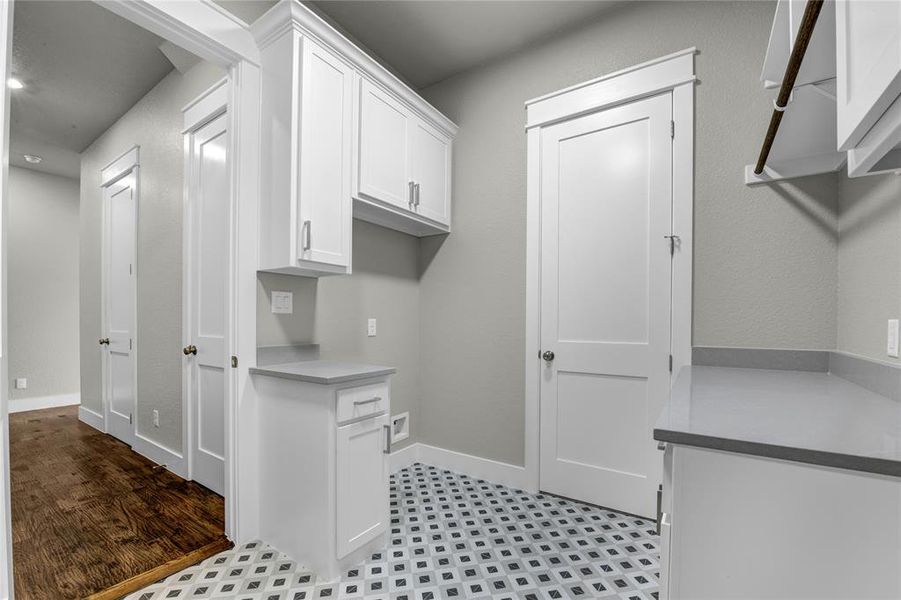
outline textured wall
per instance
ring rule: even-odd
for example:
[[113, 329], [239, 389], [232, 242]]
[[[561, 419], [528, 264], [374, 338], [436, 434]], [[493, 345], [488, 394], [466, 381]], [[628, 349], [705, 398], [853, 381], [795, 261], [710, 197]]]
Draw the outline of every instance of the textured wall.
[[[9, 172], [8, 235], [8, 283], [10, 400], [79, 392], [79, 275], [79, 184], [77, 180], [10, 166]], [[13, 389], [12, 382], [16, 377], [27, 377], [29, 387], [24, 390]]]
[[696, 88], [694, 344], [699, 345], [829, 349], [835, 346], [835, 317], [837, 199], [835, 174], [810, 178], [787, 184], [752, 187], [743, 185], [743, 167], [756, 157], [773, 105], [758, 79], [776, 4], [752, 2], [628, 2], [578, 31], [427, 88], [423, 94], [461, 127], [455, 146], [453, 232], [446, 240], [423, 240], [421, 289], [422, 349], [421, 441], [446, 448], [516, 464], [523, 461], [523, 402], [526, 149], [523, 102], [537, 96], [691, 46], [699, 48], [695, 69], [700, 80]]
[[[314, 279], [263, 273], [258, 276], [258, 344], [262, 346], [314, 341], [320, 344], [322, 358], [392, 366], [398, 369], [392, 380], [392, 414], [410, 411], [411, 437], [409, 442], [399, 443], [396, 449], [415, 441], [419, 426], [420, 315], [418, 270], [419, 240], [411, 236], [354, 219], [353, 275]], [[290, 315], [273, 315], [270, 310], [269, 293], [273, 290], [294, 292], [294, 313]], [[366, 331], [368, 318], [377, 318], [377, 336], [369, 338]]]
[[[83, 406], [102, 413], [100, 380], [101, 356], [97, 340], [101, 332], [101, 279], [102, 197], [100, 183], [100, 170], [134, 145], [140, 145], [140, 182], [137, 272], [137, 383], [138, 387], [137, 432], [179, 453], [182, 447], [182, 246], [183, 168], [182, 107], [225, 75], [213, 65], [200, 63], [184, 75], [174, 71], [167, 76], [83, 153], [81, 171], [81, 383]], [[160, 410], [160, 428], [153, 428], [152, 409]]]
[[889, 358], [886, 353], [887, 319], [901, 317], [901, 177], [892, 174], [852, 179], [842, 176], [840, 180], [840, 206], [838, 258], [838, 323], [837, 346], [838, 350], [874, 359], [899, 363], [899, 359]]

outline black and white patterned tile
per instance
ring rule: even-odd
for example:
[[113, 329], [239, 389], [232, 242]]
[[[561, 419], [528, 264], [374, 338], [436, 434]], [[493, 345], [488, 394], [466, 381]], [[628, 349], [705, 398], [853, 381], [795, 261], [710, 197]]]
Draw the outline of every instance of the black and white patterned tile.
[[131, 600], [234, 598], [250, 600], [375, 600], [514, 599], [537, 600], [603, 598], [630, 600], [652, 600], [658, 597], [659, 543], [652, 522], [544, 494], [535, 495], [417, 463], [391, 476], [391, 526], [388, 548], [346, 572], [338, 583], [317, 583], [315, 575], [269, 546], [256, 542], [220, 554], [127, 597]]

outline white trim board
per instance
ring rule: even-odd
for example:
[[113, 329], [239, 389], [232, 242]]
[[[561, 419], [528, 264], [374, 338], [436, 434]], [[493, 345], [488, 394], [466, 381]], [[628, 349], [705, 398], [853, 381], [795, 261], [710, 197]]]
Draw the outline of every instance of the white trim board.
[[660, 93], [671, 93], [673, 106], [673, 197], [672, 234], [679, 236], [672, 262], [672, 338], [673, 376], [684, 366], [691, 364], [692, 308], [694, 102], [694, 65], [695, 47], [681, 51], [528, 101], [526, 106], [527, 166], [525, 393], [525, 416], [524, 489], [535, 490], [539, 489], [540, 379], [540, 265], [541, 261], [540, 214], [540, 138], [541, 127]]
[[510, 464], [485, 458], [470, 455], [421, 443], [416, 443], [392, 453], [389, 458], [391, 474], [418, 462], [480, 479], [531, 492], [538, 492], [537, 487], [530, 487], [525, 467]]
[[100, 431], [105, 433], [105, 423], [103, 414], [97, 412], [82, 405], [78, 409], [78, 419], [82, 422]]
[[183, 454], [174, 451], [157, 442], [150, 439], [138, 432], [135, 432], [135, 441], [132, 450], [156, 464], [164, 467], [173, 473], [184, 479], [188, 479], [186, 464]]
[[15, 413], [59, 407], [76, 405], [80, 405], [80, 393], [73, 393], [17, 399], [10, 399], [8, 413]]

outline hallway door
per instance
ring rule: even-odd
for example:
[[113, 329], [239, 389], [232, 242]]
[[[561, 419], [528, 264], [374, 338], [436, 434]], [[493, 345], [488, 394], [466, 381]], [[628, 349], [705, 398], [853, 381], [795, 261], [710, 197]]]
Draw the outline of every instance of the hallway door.
[[138, 168], [136, 165], [103, 187], [105, 217], [104, 286], [104, 336], [100, 342], [105, 351], [103, 386], [106, 428], [107, 432], [129, 445], [133, 445], [135, 436], [134, 417], [136, 406], [136, 363], [135, 359], [136, 297], [136, 248]]
[[188, 406], [190, 413], [190, 464], [191, 478], [219, 494], [223, 494], [225, 487], [225, 417], [228, 361], [226, 340], [227, 322], [229, 227], [229, 185], [227, 155], [228, 143], [227, 114], [223, 113], [197, 129], [186, 134], [187, 168], [187, 215], [186, 228], [190, 228], [186, 265], [187, 309], [186, 345], [183, 351], [186, 358]]
[[541, 129], [541, 349], [543, 353], [540, 394], [540, 487], [544, 491], [648, 517], [656, 514], [656, 491], [662, 476], [662, 461], [652, 436], [653, 425], [670, 391], [671, 283], [672, 180], [671, 97], [670, 93], [617, 106]]

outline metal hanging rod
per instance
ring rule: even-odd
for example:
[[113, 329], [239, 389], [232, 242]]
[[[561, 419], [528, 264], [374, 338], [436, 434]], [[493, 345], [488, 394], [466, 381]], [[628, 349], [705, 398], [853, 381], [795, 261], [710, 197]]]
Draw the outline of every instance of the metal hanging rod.
[[759, 176], [763, 171], [779, 128], [804, 57], [806, 53], [816, 22], [823, 4], [825, 0], [808, 0], [794, 45], [791, 53], [777, 98], [774, 104], [774, 108], [766, 135], [754, 171]]

